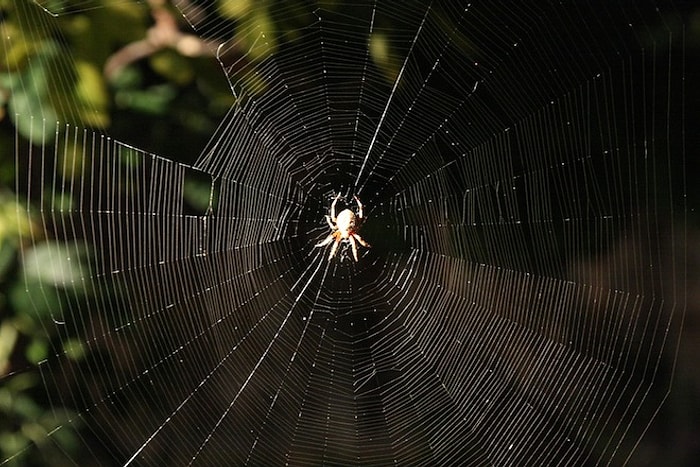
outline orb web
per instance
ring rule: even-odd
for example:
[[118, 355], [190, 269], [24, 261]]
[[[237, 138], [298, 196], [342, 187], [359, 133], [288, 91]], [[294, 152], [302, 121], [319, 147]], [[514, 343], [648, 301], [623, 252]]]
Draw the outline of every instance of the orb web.
[[[47, 394], [56, 408], [69, 404], [79, 413], [43, 435], [45, 441], [75, 430], [84, 449], [119, 464], [382, 465], [577, 465], [627, 462], [671, 384], [663, 366], [672, 363], [684, 305], [683, 40], [671, 5], [551, 4], [362, 1], [345, 4], [321, 1], [250, 7], [268, 21], [235, 24], [191, 1], [179, 5], [195, 31], [214, 47], [236, 101], [193, 166], [154, 155], [95, 131], [80, 113], [65, 112], [75, 120], [56, 124], [44, 115], [23, 115], [42, 128], [55, 126], [52, 139], [39, 147], [16, 144], [18, 200], [52, 199], [48, 210], [24, 201], [21, 206], [41, 220], [31, 235], [36, 245], [51, 237], [46, 260], [59, 269], [84, 254], [91, 257], [79, 274], [56, 284], [69, 305], [55, 311], [50, 325], [88, 351], [81, 366], [66, 358], [65, 346], [34, 368], [49, 388], [87, 386], [91, 391]], [[355, 262], [345, 241], [331, 262], [327, 250], [313, 247], [330, 233], [325, 217], [336, 194], [342, 194], [338, 208], [353, 208], [353, 194], [366, 205], [362, 235], [370, 244]], [[209, 207], [202, 212], [189, 212], [184, 199], [189, 182], [200, 181], [210, 189]], [[77, 295], [75, 282], [88, 291], [89, 300]], [[38, 23], [41, 13], [23, 12]], [[47, 17], [40, 28], [54, 28]]]

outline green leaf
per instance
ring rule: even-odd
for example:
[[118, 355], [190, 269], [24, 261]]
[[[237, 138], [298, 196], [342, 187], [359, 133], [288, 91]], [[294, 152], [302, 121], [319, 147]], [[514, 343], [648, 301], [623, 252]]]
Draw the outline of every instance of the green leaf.
[[82, 341], [75, 339], [69, 339], [63, 342], [63, 350], [68, 358], [76, 361], [82, 359], [86, 353], [86, 349]]
[[84, 247], [56, 242], [44, 242], [27, 251], [25, 254], [23, 266], [25, 274], [28, 280], [34, 280], [54, 286], [66, 288], [82, 288], [86, 274], [84, 262], [87, 253]]
[[6, 79], [10, 85], [10, 98], [8, 104], [8, 112], [13, 122], [22, 136], [35, 143], [51, 141], [53, 137], [54, 123], [60, 119], [52, 104], [49, 83], [51, 79], [50, 73], [52, 60], [59, 53], [57, 47], [50, 42], [44, 42], [38, 47], [38, 51], [27, 63], [23, 70]]
[[181, 86], [188, 84], [194, 79], [194, 71], [188, 59], [170, 49], [167, 49], [152, 56], [150, 60], [151, 67], [158, 73], [167, 79]]
[[183, 196], [190, 205], [201, 213], [205, 213], [209, 206], [211, 194], [211, 185], [197, 180], [186, 179], [185, 182], [183, 192]]
[[39, 338], [34, 338], [27, 347], [25, 351], [25, 355], [28, 361], [32, 363], [37, 364], [46, 359], [48, 354], [48, 343], [45, 339]]
[[43, 283], [33, 282], [26, 282], [22, 281], [14, 284], [10, 289], [8, 296], [12, 308], [19, 311], [15, 318], [15, 325], [20, 332], [27, 335], [33, 335], [45, 332], [43, 327], [41, 321], [46, 319], [50, 319], [53, 313], [60, 308], [60, 298], [55, 288], [51, 287], [44, 287]]
[[132, 109], [143, 113], [155, 115], [163, 115], [168, 111], [168, 106], [177, 94], [172, 84], [169, 83], [152, 87], [142, 91], [130, 90], [119, 91], [115, 96], [115, 100], [120, 107]]
[[[5, 238], [0, 234], [0, 282], [3, 281], [15, 261], [17, 251], [16, 246], [16, 242], [11, 241], [11, 239]], [[1, 309], [1, 302], [0, 307]]]
[[0, 326], [0, 375], [6, 374], [10, 367], [10, 361], [19, 333], [10, 320], [4, 320]]
[[248, 13], [252, 8], [253, 4], [253, 0], [239, 0], [235, 1], [225, 0], [219, 0], [217, 3], [217, 7], [220, 14], [224, 17], [235, 20], [239, 19]]

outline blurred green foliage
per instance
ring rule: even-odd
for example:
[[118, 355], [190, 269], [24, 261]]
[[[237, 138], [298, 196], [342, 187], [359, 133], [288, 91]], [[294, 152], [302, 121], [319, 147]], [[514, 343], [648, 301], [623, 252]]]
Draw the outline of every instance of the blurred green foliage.
[[[56, 391], [85, 391], [80, 387], [55, 387], [43, 373], [53, 365], [41, 365], [46, 360], [62, 359], [61, 365], [81, 365], [90, 349], [78, 332], [81, 324], [75, 321], [72, 332], [64, 331], [66, 320], [79, 320], [83, 301], [90, 301], [89, 248], [81, 239], [56, 240], [44, 223], [42, 212], [68, 213], [80, 208], [68, 191], [54, 192], [48, 184], [51, 173], [61, 174], [64, 182], [70, 182], [70, 174], [90, 162], [79, 140], [57, 141], [57, 122], [103, 132], [134, 147], [191, 165], [234, 102], [234, 95], [211, 45], [199, 39], [171, 2], [155, 0], [0, 0], [0, 459], [11, 458], [16, 465], [63, 464], [66, 458], [80, 463], [78, 407], [62, 407], [57, 401], [70, 400], [59, 395], [50, 401], [46, 397]], [[296, 13], [272, 19], [271, 8], [280, 6], [276, 1], [218, 0], [205, 7], [232, 27], [215, 40], [235, 44], [235, 59], [240, 65], [265, 59], [284, 41], [298, 37], [299, 26], [308, 22], [313, 10], [305, 0], [288, 1], [287, 9]], [[61, 144], [57, 160], [48, 159], [45, 176], [32, 190], [16, 185], [15, 175], [25, 173], [28, 160], [15, 160], [17, 154], [37, 153]], [[186, 180], [185, 200], [195, 212], [204, 212], [210, 201], [211, 181], [205, 177]], [[373, 37], [372, 53], [392, 73], [387, 43]], [[267, 85], [263, 78], [248, 81], [247, 94], [263, 93]], [[47, 193], [40, 204], [39, 191]]]
[[[80, 336], [63, 330], [62, 322], [79, 319], [80, 300], [88, 300], [88, 247], [79, 239], [69, 243], [55, 240], [43, 224], [40, 210], [66, 212], [77, 208], [69, 193], [46, 195], [42, 206], [38, 198], [26, 200], [14, 193], [15, 172], [22, 172], [25, 161], [15, 161], [15, 152], [25, 155], [27, 147], [50, 148], [56, 137], [56, 121], [105, 132], [138, 148], [191, 164], [235, 101], [230, 87], [211, 50], [189, 55], [175, 44], [155, 43], [148, 38], [167, 27], [171, 19], [183, 35], [192, 32], [171, 3], [155, 1], [73, 0], [0, 0], [0, 221], [0, 459], [10, 458], [18, 465], [44, 465], [49, 458], [58, 465], [66, 456], [79, 462], [77, 407], [63, 407], [47, 397], [51, 392], [86, 389], [52, 387], [52, 379], [43, 377], [42, 361], [60, 359], [79, 365], [89, 350]], [[293, 14], [282, 24], [275, 24], [269, 12], [276, 2], [217, 0], [215, 12], [233, 24], [229, 37], [219, 38], [235, 43], [245, 61], [261, 61], [278, 47], [279, 38], [272, 31], [292, 39], [298, 34]], [[60, 142], [66, 148], [47, 170], [62, 174], [88, 163], [79, 141]], [[186, 180], [185, 199], [200, 213], [208, 206], [210, 191], [208, 180]], [[387, 65], [390, 59], [386, 41], [380, 37], [372, 38], [372, 54]], [[248, 94], [264, 92], [267, 84], [261, 79], [250, 81]], [[289, 3], [289, 9], [308, 15], [313, 11], [302, 1]], [[56, 429], [70, 424], [71, 429]]]
[[[54, 315], [64, 302], [63, 288], [81, 274], [82, 263], [73, 255], [74, 261], [67, 264], [60, 254], [48, 261], [47, 255], [55, 256], [54, 244], [47, 241], [39, 231], [38, 225], [15, 200], [15, 196], [5, 189], [0, 190], [0, 457], [5, 458], [17, 455], [13, 460], [23, 465], [40, 464], [44, 458], [65, 450], [74, 450], [78, 443], [74, 430], [58, 430], [50, 440], [47, 435], [76, 415], [70, 408], [54, 407], [48, 411], [47, 402], [38, 396], [37, 389], [41, 389], [42, 381], [39, 372], [30, 371], [46, 359], [54, 346], [73, 345], [68, 341], [62, 342], [51, 323], [56, 319]], [[34, 449], [26, 449], [32, 444], [42, 450], [41, 458]], [[79, 359], [81, 353], [71, 352], [67, 355], [74, 355]]]
[[[79, 366], [89, 349], [77, 333], [79, 322], [67, 332], [62, 325], [67, 317], [78, 321], [82, 301], [89, 300], [88, 246], [80, 239], [66, 242], [52, 239], [41, 218], [41, 210], [67, 212], [77, 208], [69, 194], [46, 196], [42, 207], [38, 198], [24, 199], [27, 190], [20, 186], [17, 196], [14, 175], [22, 172], [27, 161], [15, 159], [15, 154], [25, 154], [28, 147], [49, 148], [56, 137], [56, 122], [63, 122], [105, 133], [146, 150], [191, 164], [234, 100], [218, 62], [209, 54], [186, 56], [172, 46], [154, 47], [145, 55], [119, 54], [143, 43], [157, 24], [157, 13], [166, 13], [186, 35], [192, 32], [172, 5], [153, 2], [100, 0], [40, 1], [40, 8], [31, 0], [0, 0], [0, 204], [0, 459], [11, 458], [15, 465], [45, 465], [48, 460], [60, 466], [66, 457], [80, 462], [77, 407], [63, 407], [55, 402], [67, 399], [46, 400], [51, 391], [82, 390], [86, 388], [55, 388], [50, 378], [44, 378], [43, 360], [60, 359]], [[72, 141], [48, 170], [63, 175], [87, 162], [79, 141]], [[204, 182], [186, 187], [193, 204], [208, 201], [209, 186]], [[117, 59], [117, 67], [109, 72], [106, 67]]]

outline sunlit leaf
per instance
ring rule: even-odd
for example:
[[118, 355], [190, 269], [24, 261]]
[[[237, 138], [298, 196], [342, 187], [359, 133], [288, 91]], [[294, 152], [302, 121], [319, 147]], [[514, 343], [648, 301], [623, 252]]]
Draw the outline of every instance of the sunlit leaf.
[[15, 243], [20, 239], [27, 237], [32, 233], [32, 225], [31, 220], [27, 212], [18, 204], [10, 193], [0, 191], [0, 245], [6, 242]]
[[82, 287], [82, 279], [85, 275], [83, 262], [86, 254], [85, 249], [72, 245], [50, 242], [45, 242], [34, 247], [26, 252], [23, 266], [25, 274], [28, 280], [35, 280], [45, 284], [61, 287]]
[[10, 365], [10, 358], [14, 349], [18, 336], [17, 330], [8, 319], [0, 323], [0, 377], [8, 372]]
[[3, 61], [0, 65], [0, 70], [15, 71], [21, 67], [25, 63], [27, 59], [34, 51], [34, 44], [27, 40], [22, 40], [18, 39], [21, 35], [17, 34], [17, 28], [12, 24], [5, 24], [5, 29], [6, 39], [4, 43], [3, 57]]
[[0, 434], [0, 451], [4, 452], [3, 456], [6, 457], [10, 455], [15, 455], [20, 452], [19, 457], [14, 457], [14, 459], [18, 464], [22, 461], [23, 455], [22, 451], [29, 443], [28, 439], [19, 433], [15, 432], [5, 432]]
[[35, 373], [30, 373], [26, 372], [26, 373], [17, 374], [7, 381], [3, 381], [3, 387], [11, 393], [9, 394], [23, 392], [29, 390], [41, 382], [41, 379], [39, 375]]
[[11, 395], [10, 407], [7, 409], [19, 418], [28, 419], [34, 419], [42, 414], [42, 410], [33, 399], [22, 393], [15, 393]]
[[80, 109], [84, 111], [83, 120], [90, 123], [93, 126], [102, 128], [108, 125], [109, 121], [109, 115], [107, 111], [109, 99], [103, 75], [101, 71], [95, 64], [84, 61], [80, 61], [76, 62], [77, 80], [75, 88], [75, 93], [81, 104]]
[[369, 48], [370, 54], [374, 62], [382, 71], [389, 81], [394, 81], [399, 71], [392, 64], [391, 55], [391, 51], [388, 38], [385, 34], [379, 33], [373, 33], [369, 40]]
[[244, 15], [250, 11], [253, 4], [253, 0], [220, 0], [216, 3], [220, 14], [224, 17], [232, 19], [240, 19]]
[[83, 358], [87, 350], [81, 340], [75, 339], [70, 339], [63, 342], [63, 350], [68, 358], [75, 360], [79, 360]]
[[266, 57], [273, 52], [276, 46], [276, 41], [272, 31], [274, 31], [274, 25], [266, 9], [257, 9], [254, 14], [250, 16], [248, 27], [250, 31], [247, 40], [249, 47], [248, 52], [250, 57], [254, 60], [260, 60]]
[[[10, 98], [8, 104], [9, 114], [21, 135], [32, 141], [49, 141], [53, 137], [52, 124], [46, 125], [46, 122], [56, 122], [59, 117], [51, 103], [51, 99], [49, 95], [49, 74], [47, 66], [47, 59], [57, 53], [57, 49], [50, 44], [45, 44], [40, 54], [23, 70], [15, 75], [10, 81]], [[32, 86], [25, 86], [21, 83], [32, 83]]]

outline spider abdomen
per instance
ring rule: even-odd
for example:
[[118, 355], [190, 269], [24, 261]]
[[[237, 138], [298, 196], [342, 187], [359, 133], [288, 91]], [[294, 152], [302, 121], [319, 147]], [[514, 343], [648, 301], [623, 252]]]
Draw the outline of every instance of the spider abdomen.
[[356, 221], [355, 220], [355, 215], [353, 211], [349, 209], [346, 209], [339, 213], [336, 220], [336, 225], [338, 229], [342, 234], [343, 238], [347, 238], [354, 230]]

